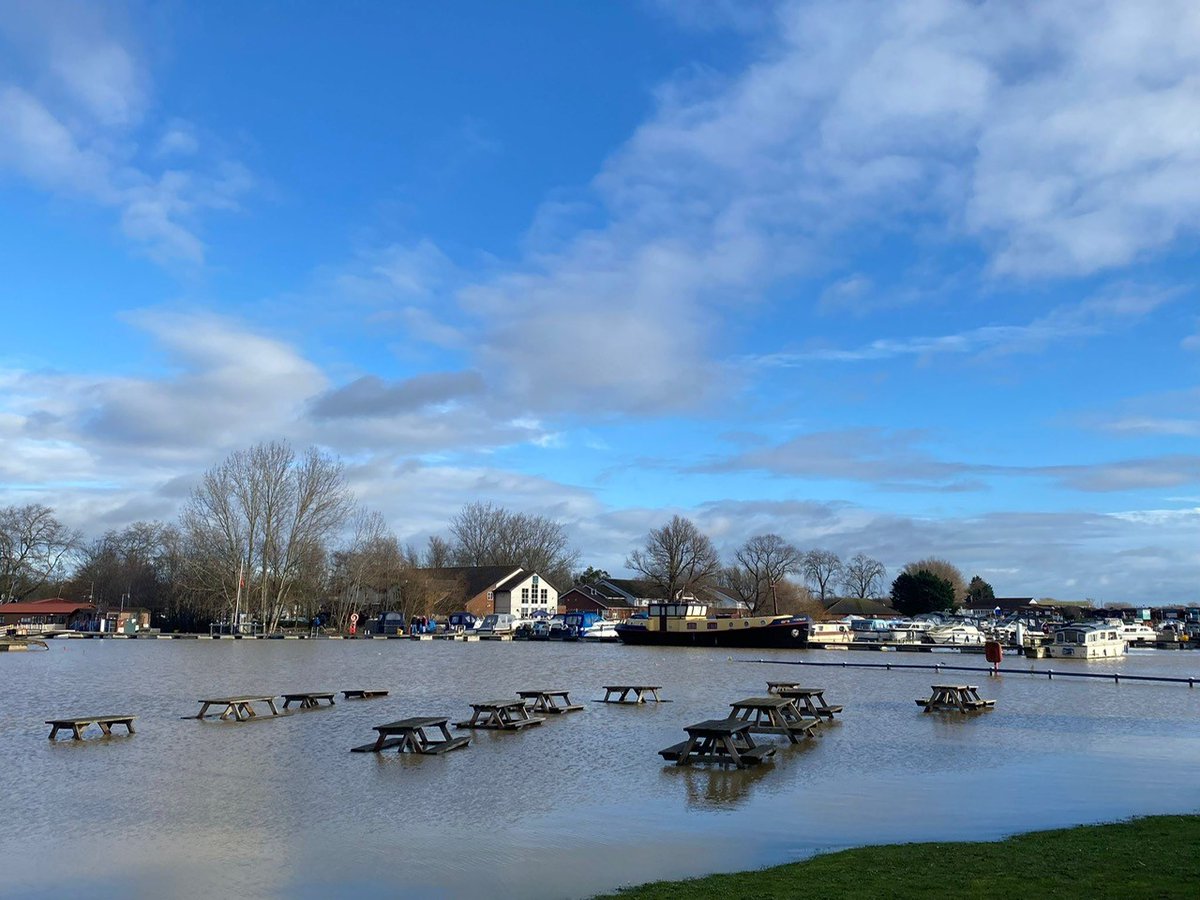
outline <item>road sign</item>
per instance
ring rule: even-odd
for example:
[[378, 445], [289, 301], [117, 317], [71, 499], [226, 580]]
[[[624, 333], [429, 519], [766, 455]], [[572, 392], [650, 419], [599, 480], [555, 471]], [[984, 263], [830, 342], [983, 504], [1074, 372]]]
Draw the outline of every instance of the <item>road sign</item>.
[[355, 625], [359, 619], [358, 613], [352, 613], [350, 617], [350, 622]]

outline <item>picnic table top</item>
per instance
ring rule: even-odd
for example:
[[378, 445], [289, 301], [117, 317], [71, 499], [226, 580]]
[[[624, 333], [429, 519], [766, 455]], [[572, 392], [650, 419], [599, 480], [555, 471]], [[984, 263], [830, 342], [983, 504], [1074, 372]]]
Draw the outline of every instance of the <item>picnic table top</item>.
[[607, 691], [630, 690], [659, 690], [663, 687], [659, 685], [631, 684], [619, 684], [617, 685], [604, 685], [603, 688]]
[[551, 690], [523, 690], [517, 692], [518, 696], [525, 698], [543, 696], [562, 696], [564, 697], [569, 695], [569, 690], [563, 689], [553, 689]]
[[524, 708], [524, 701], [521, 699], [502, 699], [475, 703], [471, 703], [472, 708], [477, 710], [510, 708], [519, 706]]
[[779, 696], [772, 696], [770, 697], [756, 697], [746, 698], [732, 703], [729, 705], [735, 709], [768, 709], [773, 708], [777, 709], [789, 706], [792, 702], [791, 698]]
[[297, 692], [286, 692], [279, 695], [285, 698], [294, 698], [315, 697], [319, 698], [328, 697], [333, 697], [337, 691], [301, 691]]
[[684, 727], [689, 734], [730, 735], [746, 732], [752, 727], [751, 723], [739, 720], [727, 719], [710, 719]]
[[793, 685], [793, 686], [785, 688], [780, 691], [780, 696], [818, 696], [823, 694], [825, 690], [824, 688]]
[[450, 717], [412, 717], [380, 725], [374, 726], [374, 730], [382, 732], [387, 731], [412, 730], [447, 724]]
[[935, 684], [930, 687], [935, 690], [977, 690], [979, 687], [972, 685], [950, 684]]
[[121, 715], [108, 714], [104, 715], [91, 715], [62, 717], [45, 720], [45, 724], [57, 725], [108, 722], [119, 722], [132, 720], [137, 717], [134, 715]]
[[274, 700], [276, 695], [252, 695], [224, 697], [209, 699], [202, 699], [196, 702], [208, 704], [226, 704], [256, 701], [267, 701]]

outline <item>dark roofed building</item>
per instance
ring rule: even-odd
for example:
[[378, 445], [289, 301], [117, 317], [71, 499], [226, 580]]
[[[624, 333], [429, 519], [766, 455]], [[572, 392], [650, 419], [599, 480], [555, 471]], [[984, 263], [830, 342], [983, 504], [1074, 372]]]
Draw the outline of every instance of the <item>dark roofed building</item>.
[[876, 600], [855, 598], [841, 598], [834, 601], [825, 611], [830, 615], [836, 617], [851, 615], [866, 617], [898, 617], [902, 615], [894, 608]]
[[582, 611], [590, 611], [599, 612], [610, 618], [626, 619], [636, 610], [629, 598], [611, 587], [606, 587], [604, 581], [594, 585], [586, 584], [577, 584], [559, 597], [559, 612]]
[[0, 626], [18, 631], [35, 632], [70, 630], [84, 630], [89, 628], [95, 616], [96, 607], [89, 603], [70, 601], [60, 598], [0, 604]]
[[424, 568], [416, 570], [431, 582], [441, 595], [436, 603], [438, 609], [447, 612], [468, 611], [479, 618], [495, 612], [495, 592], [502, 584], [518, 575], [522, 570], [516, 566], [462, 566], [458, 567]]

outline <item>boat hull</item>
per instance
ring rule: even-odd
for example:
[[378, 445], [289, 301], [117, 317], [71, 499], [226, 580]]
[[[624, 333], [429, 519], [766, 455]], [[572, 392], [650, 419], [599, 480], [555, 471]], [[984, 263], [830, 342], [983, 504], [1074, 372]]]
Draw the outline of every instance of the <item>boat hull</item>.
[[764, 648], [793, 648], [800, 649], [806, 646], [808, 638], [808, 623], [783, 623], [778, 625], [754, 626], [707, 631], [660, 631], [634, 625], [621, 624], [615, 628], [622, 643], [634, 645], [701, 647]]

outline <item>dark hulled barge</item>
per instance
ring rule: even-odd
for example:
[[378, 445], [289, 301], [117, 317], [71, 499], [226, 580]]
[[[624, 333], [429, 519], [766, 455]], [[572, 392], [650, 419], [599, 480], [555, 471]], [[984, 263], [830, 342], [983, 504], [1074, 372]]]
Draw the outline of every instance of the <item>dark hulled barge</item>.
[[731, 617], [710, 615], [705, 605], [693, 601], [686, 602], [651, 604], [645, 616], [635, 616], [615, 628], [622, 643], [634, 645], [728, 647], [737, 648], [802, 648], [807, 644], [809, 625], [807, 617], [786, 615]]

